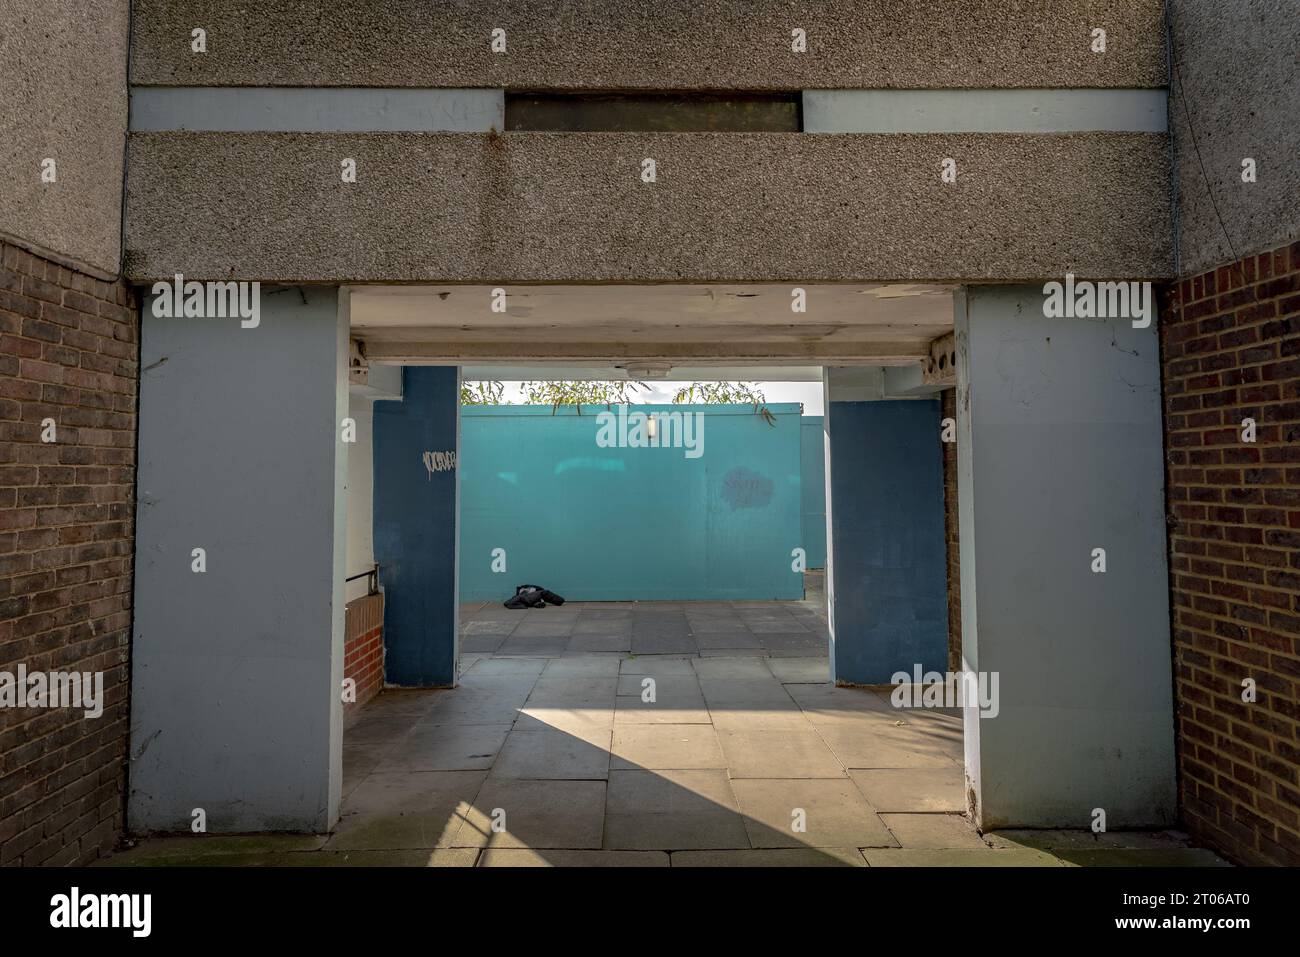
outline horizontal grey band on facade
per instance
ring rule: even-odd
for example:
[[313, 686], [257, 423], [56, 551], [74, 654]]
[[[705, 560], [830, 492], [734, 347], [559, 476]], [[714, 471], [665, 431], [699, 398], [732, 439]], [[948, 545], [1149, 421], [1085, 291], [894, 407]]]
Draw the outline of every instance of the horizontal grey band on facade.
[[834, 133], [1016, 133], [1123, 132], [1164, 133], [1167, 129], [1167, 91], [1160, 89], [991, 89], [983, 90], [808, 90], [803, 94], [803, 123], [805, 132]]
[[130, 105], [130, 130], [141, 132], [182, 131], [230, 132], [484, 132], [504, 129], [504, 92], [499, 89], [440, 89], [236, 87], [132, 87]]

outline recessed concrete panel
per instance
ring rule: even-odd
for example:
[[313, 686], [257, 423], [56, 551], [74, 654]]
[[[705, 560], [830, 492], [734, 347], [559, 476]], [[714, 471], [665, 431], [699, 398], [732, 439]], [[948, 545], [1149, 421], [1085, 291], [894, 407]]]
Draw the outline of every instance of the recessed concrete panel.
[[[303, 281], [617, 281], [660, 282], [1017, 280], [1046, 275], [1167, 277], [1172, 269], [1167, 138], [1159, 134], [615, 134], [279, 134], [139, 133], [131, 134], [128, 245], [129, 272], [137, 278], [228, 276]], [[340, 182], [341, 159], [357, 159], [357, 183]], [[957, 183], [941, 182], [941, 160], [956, 159]], [[641, 180], [645, 158], [656, 159], [656, 183]]]
[[[126, 63], [128, 39], [128, 0], [6, 0], [0, 4], [0, 170], [0, 233], [26, 248], [103, 279], [116, 277], [120, 263], [123, 148], [127, 122]], [[53, 160], [54, 182], [42, 181], [43, 161]]]
[[[1171, 0], [1172, 48], [1177, 68], [1170, 95], [1170, 113], [1176, 158], [1180, 275], [1194, 275], [1209, 268], [1295, 241], [1300, 235], [1300, 61], [1300, 11], [1293, 0], [1247, 0], [1226, 4], [1189, 0]], [[1256, 182], [1243, 182], [1243, 159], [1254, 159]]]
[[[443, 86], [613, 90], [1009, 87], [1067, 87], [1162, 86], [1165, 80], [1164, 36], [1160, 0], [1039, 0], [1031, 4], [1009, 4], [1002, 0], [899, 2], [895, 0], [838, 0], [792, 5], [781, 0], [729, 0], [555, 4], [524, 0], [484, 4], [475, 0], [452, 0], [434, 5], [398, 0], [310, 0], [225, 7], [206, 0], [136, 0], [132, 82], [143, 84], [357, 86]], [[190, 31], [198, 25], [208, 30], [208, 54], [190, 52]], [[1093, 53], [1091, 30], [1107, 29], [1107, 52]], [[504, 30], [506, 51], [492, 51], [493, 29]], [[806, 53], [793, 50], [795, 28], [806, 35]]]
[[[1110, 828], [1168, 825], [1176, 818], [1171, 656], [1164, 510], [1159, 348], [1155, 321], [1146, 329], [1133, 328], [1130, 320], [1045, 318], [1041, 286], [975, 286], [959, 297], [956, 311], [958, 440], [963, 658], [968, 669], [997, 676], [998, 714], [985, 718], [969, 707], [964, 720], [968, 781], [983, 829], [1002, 826], [1088, 828], [1100, 807]], [[1104, 549], [1105, 571], [1098, 571], [1096, 549]]]
[[[341, 783], [345, 458], [338, 428], [347, 411], [347, 323], [339, 314], [337, 290], [286, 288], [262, 291], [260, 325], [243, 329], [238, 319], [155, 317], [148, 297], [142, 309], [140, 422], [128, 826], [132, 831], [190, 831], [194, 809], [204, 809], [209, 833], [328, 829], [337, 817]], [[203, 549], [204, 572], [195, 572], [195, 549]]]

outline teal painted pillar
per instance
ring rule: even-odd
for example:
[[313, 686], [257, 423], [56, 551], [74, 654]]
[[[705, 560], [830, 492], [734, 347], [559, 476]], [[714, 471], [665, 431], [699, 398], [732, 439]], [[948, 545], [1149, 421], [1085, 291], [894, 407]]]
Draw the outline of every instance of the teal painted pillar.
[[859, 370], [828, 370], [826, 430], [829, 451], [828, 496], [828, 592], [833, 680], [851, 684], [889, 684], [894, 672], [945, 671], [947, 655], [947, 592], [939, 399], [865, 400], [870, 388], [842, 387], [835, 374]]
[[459, 369], [451, 367], [406, 367], [404, 373], [402, 402], [376, 401], [373, 424], [374, 480], [374, 551], [385, 593], [384, 639], [386, 683], [401, 687], [447, 687], [455, 684], [458, 640], [458, 496]]

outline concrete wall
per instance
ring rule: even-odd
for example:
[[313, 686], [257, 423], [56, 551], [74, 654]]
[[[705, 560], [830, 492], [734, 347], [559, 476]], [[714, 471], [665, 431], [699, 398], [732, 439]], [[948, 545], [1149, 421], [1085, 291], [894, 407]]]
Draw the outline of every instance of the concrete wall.
[[[377, 281], [782, 281], [1016, 279], [1045, 275], [1164, 277], [1172, 271], [1167, 140], [1163, 134], [614, 134], [288, 134], [134, 133], [130, 147], [128, 270], [133, 277], [221, 277]], [[340, 157], [358, 159], [358, 183], [340, 183]], [[939, 181], [941, 158], [958, 159], [957, 184]], [[640, 181], [641, 160], [657, 159], [658, 183]]]
[[[1294, 0], [1238, 0], [1232, 3], [1215, 3], [1204, 0], [1171, 0], [1172, 46], [1177, 70], [1172, 85], [1169, 108], [1176, 157], [1179, 275], [1189, 275], [1300, 239], [1300, 122], [1300, 18]], [[1247, 156], [1257, 160], [1257, 182], [1243, 183], [1241, 161]]]
[[[132, 82], [146, 84], [477, 86], [585, 89], [796, 89], [814, 87], [1160, 86], [1165, 76], [1160, 0], [1047, 0], [1016, 6], [997, 0], [907, 4], [886, 0], [838, 0], [793, 6], [780, 0], [587, 4], [508, 0], [486, 6], [470, 0], [440, 3], [434, 16], [426, 6], [397, 0], [302, 0], [225, 9], [206, 0], [137, 0]], [[209, 54], [190, 55], [187, 38], [195, 25], [208, 29]], [[1089, 30], [1096, 25], [1108, 29], [1109, 43], [1105, 56], [1091, 53]], [[507, 30], [508, 54], [492, 54], [488, 45], [495, 26]], [[807, 30], [808, 53], [792, 54], [790, 32], [795, 26]]]
[[[552, 409], [548, 406], [465, 407], [462, 412], [461, 600], [505, 600], [521, 582], [539, 584], [573, 600], [795, 600], [803, 598], [803, 576], [792, 572], [792, 550], [801, 544], [800, 417], [798, 404], [771, 404], [775, 425], [770, 425], [749, 406], [627, 406], [628, 413], [699, 416], [698, 457], [679, 447], [639, 448], [598, 446], [603, 406]], [[492, 572], [492, 550], [506, 549], [506, 573]], [[668, 424], [658, 424], [660, 439], [668, 434]]]
[[[190, 830], [193, 809], [205, 809], [208, 832], [328, 829], [337, 817], [341, 778], [341, 696], [344, 607], [342, 584], [345, 555], [345, 457], [339, 431], [347, 406], [347, 324], [339, 314], [337, 289], [287, 289], [262, 291], [260, 326], [242, 329], [238, 319], [154, 317], [147, 300], [142, 325], [130, 790], [127, 825], [135, 832]], [[206, 549], [206, 572], [192, 571], [194, 548]]]
[[[1129, 320], [1048, 319], [1043, 316], [1041, 286], [975, 286], [959, 295], [956, 307], [959, 520], [963, 658], [970, 670], [999, 674], [1000, 713], [985, 719], [968, 707], [965, 722], [967, 775], [982, 826], [1091, 826], [1093, 808], [1105, 809], [1109, 828], [1166, 825], [1175, 819], [1171, 677], [1157, 325], [1135, 330]], [[1093, 548], [1106, 549], [1106, 572], [1092, 572]]]
[[944, 670], [947, 643], [942, 474], [938, 400], [839, 401], [830, 393], [826, 421], [830, 453], [831, 539], [834, 613], [831, 648], [833, 680], [855, 684], [889, 684], [895, 671], [908, 671], [919, 663], [923, 671]]
[[808, 568], [824, 568], [826, 561], [825, 478], [824, 416], [801, 416], [801, 514], [802, 544], [806, 551]]
[[[120, 268], [123, 151], [127, 125], [127, 92], [128, 0], [0, 0], [0, 170], [0, 235], [38, 254], [101, 279], [114, 280]], [[41, 182], [42, 160], [55, 160], [56, 182]]]
[[381, 567], [380, 581], [385, 590], [384, 626], [386, 683], [403, 687], [448, 687], [456, 681], [458, 625], [458, 468], [429, 471], [423, 453], [457, 453], [459, 444], [459, 373], [455, 367], [406, 367], [403, 371], [403, 401], [378, 401], [374, 414], [374, 554]]
[[[347, 537], [346, 576], [350, 577], [371, 569], [374, 564], [373, 533], [373, 458], [372, 427], [374, 399], [353, 394], [349, 396], [349, 416], [356, 421], [356, 442], [347, 447], [348, 466], [347, 475]], [[369, 579], [362, 578], [345, 584], [346, 601], [351, 601], [367, 594]]]

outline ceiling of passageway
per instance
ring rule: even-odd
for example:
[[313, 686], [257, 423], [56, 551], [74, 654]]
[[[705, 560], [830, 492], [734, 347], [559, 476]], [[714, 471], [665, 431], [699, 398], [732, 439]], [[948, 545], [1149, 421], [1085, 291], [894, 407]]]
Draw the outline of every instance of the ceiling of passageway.
[[784, 283], [748, 285], [577, 285], [505, 286], [505, 311], [493, 311], [494, 287], [462, 285], [432, 286], [359, 286], [349, 289], [352, 335], [366, 343], [366, 353], [373, 361], [458, 362], [480, 365], [514, 365], [519, 362], [601, 364], [626, 359], [659, 359], [685, 366], [730, 366], [737, 362], [782, 365], [834, 363], [909, 364], [928, 354], [930, 342], [953, 329], [952, 287], [935, 284], [814, 285], [803, 287], [807, 311], [793, 311], [793, 287]]

